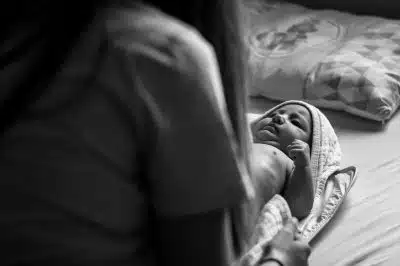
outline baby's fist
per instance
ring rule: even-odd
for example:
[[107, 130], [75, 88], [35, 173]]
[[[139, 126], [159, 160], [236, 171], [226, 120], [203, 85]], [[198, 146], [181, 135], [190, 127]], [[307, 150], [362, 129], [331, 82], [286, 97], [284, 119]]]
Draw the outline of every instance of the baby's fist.
[[310, 157], [310, 150], [309, 146], [306, 142], [296, 139], [287, 147], [289, 157], [293, 160], [296, 166], [305, 167], [303, 166], [308, 166], [310, 163], [311, 158]]

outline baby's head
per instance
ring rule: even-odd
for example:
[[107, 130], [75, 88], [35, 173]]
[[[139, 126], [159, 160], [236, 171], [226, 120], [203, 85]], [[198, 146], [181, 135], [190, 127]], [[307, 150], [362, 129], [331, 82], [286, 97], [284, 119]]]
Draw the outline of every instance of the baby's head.
[[296, 139], [302, 140], [308, 144], [311, 150], [313, 130], [312, 116], [308, 108], [299, 104], [291, 103], [282, 106], [279, 108], [267, 114], [256, 121], [251, 127], [254, 141], [256, 143], [260, 143], [274, 146], [286, 154], [288, 154], [287, 147]]

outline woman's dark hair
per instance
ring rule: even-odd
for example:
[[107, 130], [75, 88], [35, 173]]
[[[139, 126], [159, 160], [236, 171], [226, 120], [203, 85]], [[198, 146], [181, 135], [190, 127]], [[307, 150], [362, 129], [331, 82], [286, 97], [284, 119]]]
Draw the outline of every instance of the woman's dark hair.
[[[246, 85], [247, 69], [245, 61], [247, 55], [242, 34], [242, 20], [243, 14], [240, 0], [175, 0], [171, 5], [171, 1], [159, 0], [143, 0], [142, 2], [149, 4], [174, 17], [190, 25], [200, 32], [203, 37], [212, 45], [215, 51], [221, 74], [224, 92], [226, 100], [228, 112], [239, 144], [239, 154], [245, 161], [249, 170], [249, 155], [250, 151], [246, 112], [247, 108], [247, 96]], [[235, 242], [238, 253], [247, 243], [252, 231], [252, 223], [248, 219], [248, 213], [243, 211], [242, 206], [232, 211], [234, 224], [232, 225], [238, 237]]]
[[[103, 0], [65, 1], [44, 0], [30, 1], [17, 0], [12, 2], [8, 8], [0, 11], [0, 13], [7, 23], [3, 25], [2, 37], [4, 41], [0, 46], [0, 119], [1, 133], [21, 114], [28, 105], [40, 97], [57, 72], [78, 39], [81, 33], [94, 17], [96, 11], [108, 3], [117, 4]], [[126, 1], [120, 0], [116, 3], [141, 2], [152, 6], [190, 25], [199, 31], [202, 35], [214, 48], [219, 65], [229, 115], [239, 144], [239, 153], [247, 162], [248, 146], [248, 133], [246, 117], [246, 77], [245, 50], [241, 32], [242, 16], [240, 0], [176, 0], [172, 2], [164, 0], [134, 0]]]
[[239, 0], [177, 0], [173, 1], [159, 0], [137, 0], [108, 2], [104, 0], [66, 1], [43, 0], [31, 1], [16, 0], [11, 3], [9, 7], [0, 11], [1, 16], [7, 23], [3, 24], [2, 39], [6, 40], [0, 45], [0, 78], [1, 82], [0, 101], [0, 122], [3, 132], [8, 124], [12, 123], [28, 105], [40, 97], [53, 77], [59, 70], [61, 65], [79, 37], [81, 33], [90, 22], [98, 9], [107, 4], [141, 2], [152, 6], [196, 28], [203, 36], [214, 47], [219, 65], [229, 114], [240, 146], [241, 156], [247, 160], [248, 149], [247, 145], [248, 135], [246, 124], [246, 69], [244, 61], [245, 55], [241, 32], [241, 5]]
[[0, 130], [1, 134], [18, 119], [28, 106], [39, 98], [47, 90], [50, 83], [79, 38], [81, 34], [93, 18], [97, 9], [103, 1], [88, 0], [80, 2], [72, 0], [68, 1], [39, 0], [35, 1], [21, 1], [17, 0], [11, 2], [9, 6], [0, 11], [2, 18], [6, 23], [2, 24], [1, 36], [3, 41], [0, 45], [0, 124]]
[[222, 78], [222, 81], [227, 104], [228, 112], [230, 116], [236, 136], [240, 144], [240, 148], [241, 156], [247, 161], [248, 148], [247, 146], [248, 138], [246, 114], [247, 103], [246, 98], [246, 75], [245, 52], [241, 29], [242, 23], [241, 1], [237, 0], [176, 0], [172, 2], [163, 0], [143, 0], [142, 2], [149, 4], [174, 17], [190, 25], [200, 32], [203, 37], [212, 45], [216, 53]]

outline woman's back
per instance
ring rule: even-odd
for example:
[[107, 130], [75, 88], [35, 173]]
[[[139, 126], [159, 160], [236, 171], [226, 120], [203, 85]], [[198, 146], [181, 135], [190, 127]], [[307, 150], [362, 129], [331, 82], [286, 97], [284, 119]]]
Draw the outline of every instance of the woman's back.
[[213, 51], [209, 45], [192, 29], [157, 11], [139, 6], [121, 9], [107, 9], [98, 14], [82, 34], [61, 69], [28, 107], [21, 110], [17, 121], [9, 125], [3, 136], [0, 164], [2, 178], [0, 182], [1, 240], [6, 248], [1, 265], [24, 263], [31, 265], [52, 263], [60, 265], [154, 265], [156, 258], [154, 241], [157, 237], [154, 225], [157, 217], [168, 218], [189, 215], [226, 207], [238, 202], [248, 193], [234, 155], [234, 142], [229, 121], [225, 114], [226, 109]]

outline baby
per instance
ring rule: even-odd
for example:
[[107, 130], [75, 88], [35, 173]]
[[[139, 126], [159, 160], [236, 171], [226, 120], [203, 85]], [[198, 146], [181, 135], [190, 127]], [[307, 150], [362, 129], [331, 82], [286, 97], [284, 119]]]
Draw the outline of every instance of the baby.
[[267, 114], [256, 121], [251, 126], [253, 141], [252, 164], [253, 176], [255, 176], [256, 188], [259, 191], [260, 195], [264, 195], [266, 200], [275, 194], [281, 194], [287, 202], [293, 215], [299, 219], [305, 218], [310, 212], [313, 204], [314, 194], [313, 180], [310, 167], [311, 149], [313, 134], [313, 122], [311, 113], [305, 106], [294, 103], [290, 103], [282, 106], [272, 112]]

